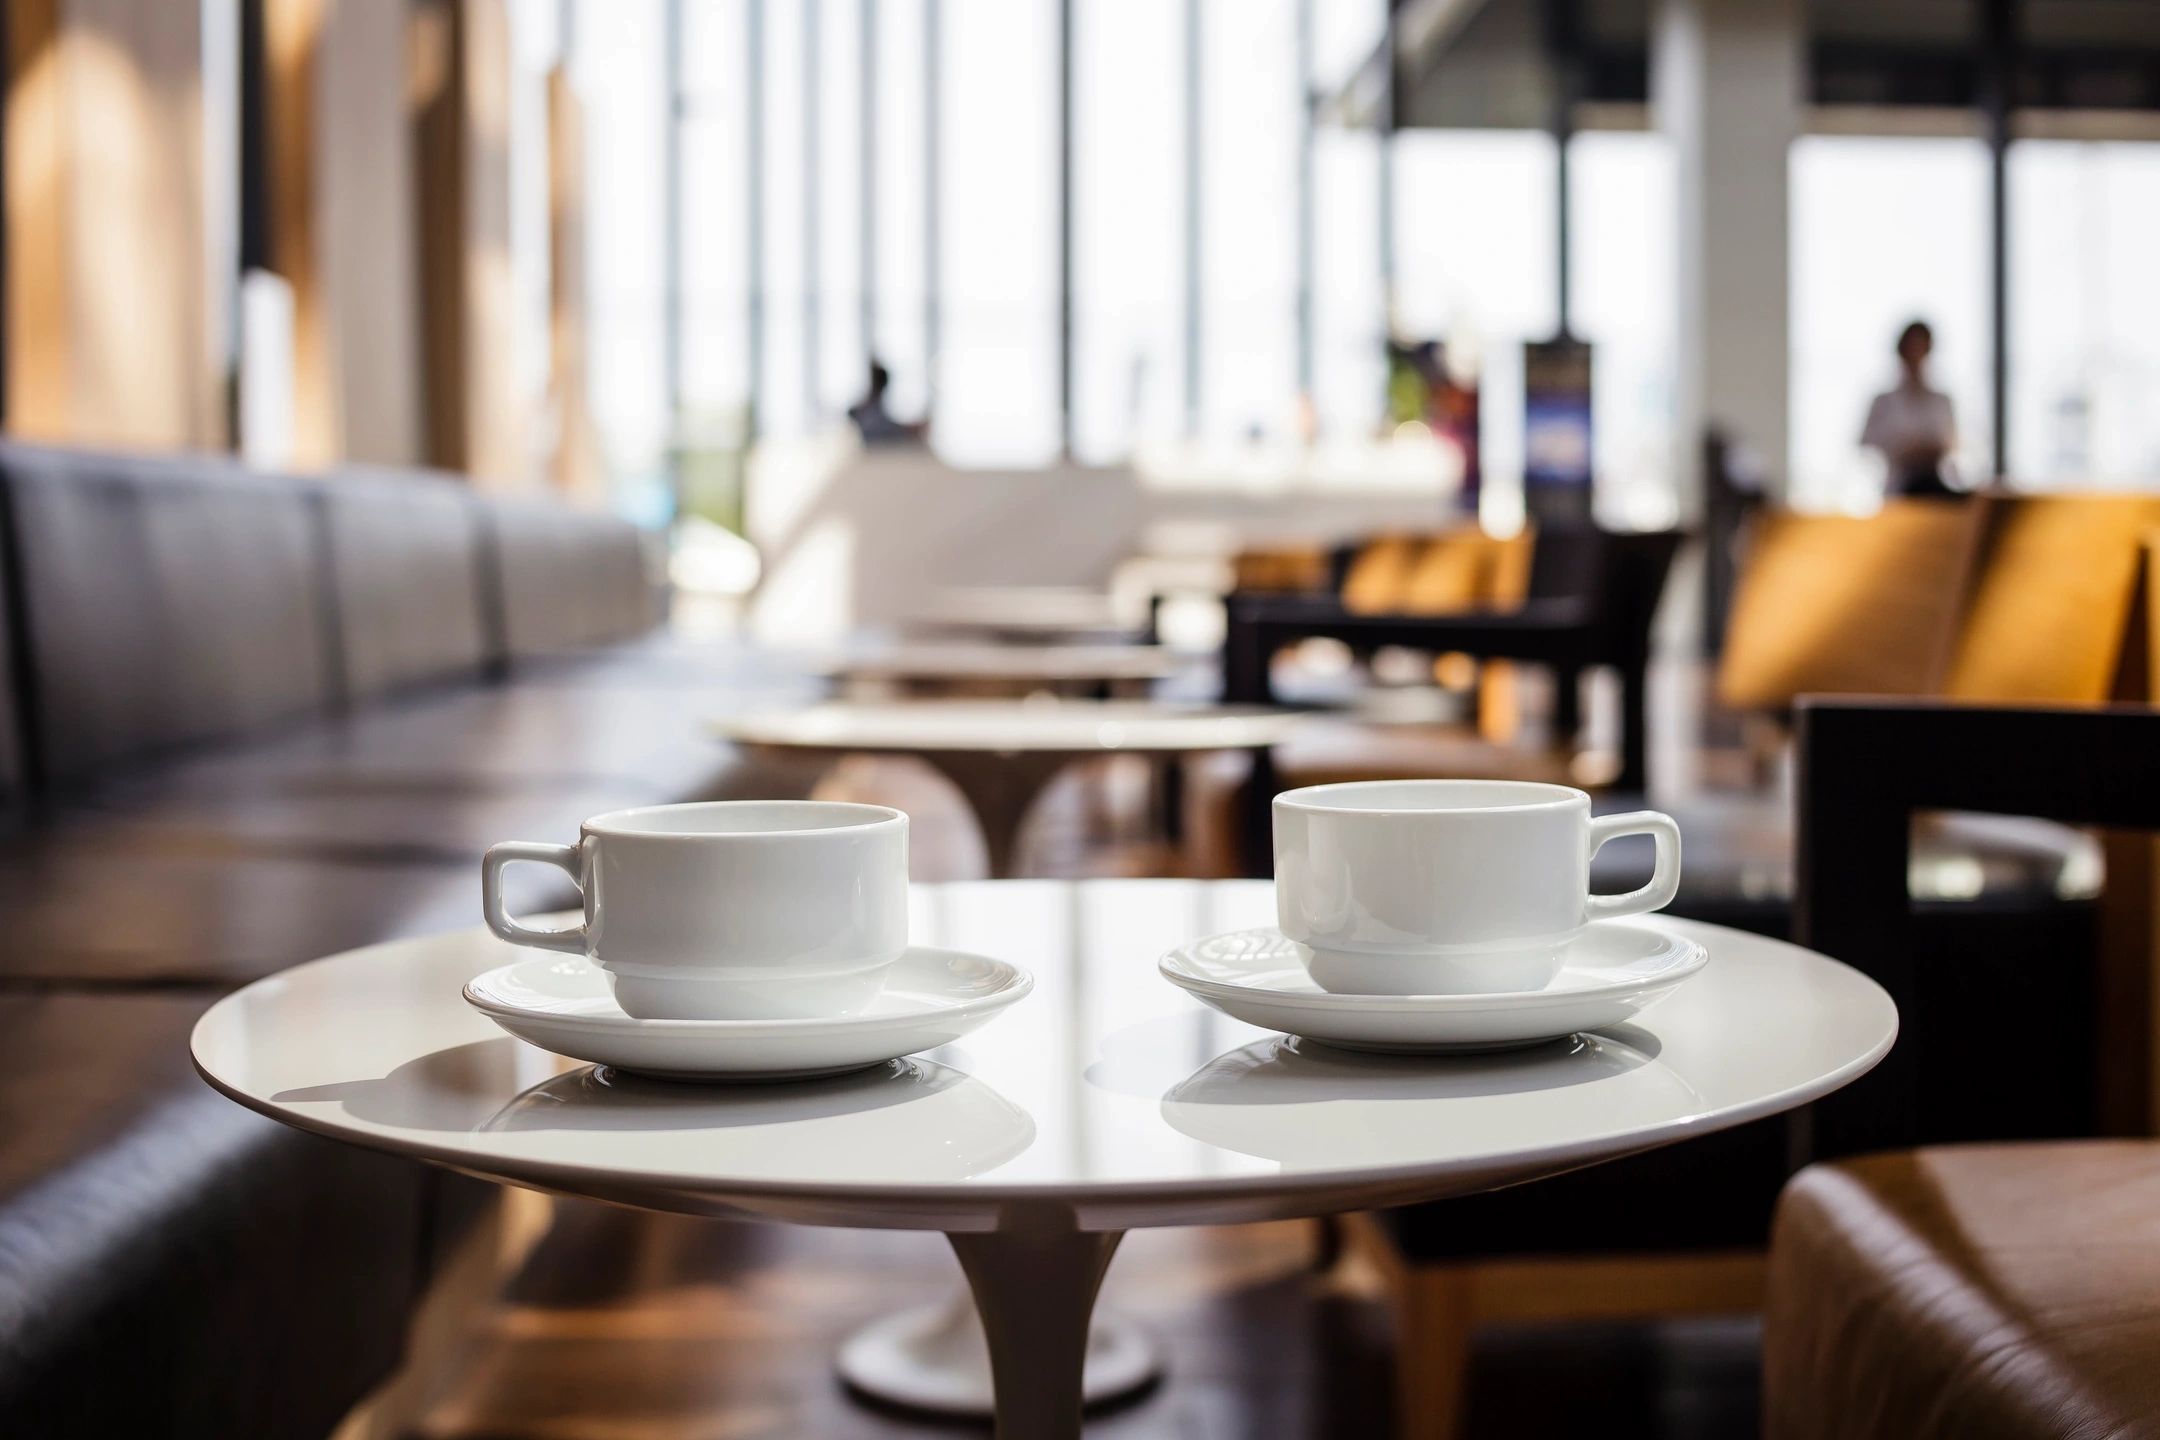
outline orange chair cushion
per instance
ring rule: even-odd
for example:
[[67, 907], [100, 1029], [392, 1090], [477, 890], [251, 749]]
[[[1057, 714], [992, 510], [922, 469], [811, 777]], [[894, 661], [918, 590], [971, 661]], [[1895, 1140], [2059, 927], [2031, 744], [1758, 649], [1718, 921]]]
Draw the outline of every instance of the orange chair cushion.
[[1914, 695], [1936, 693], [1947, 658], [1988, 503], [1901, 500], [1868, 517], [1775, 512], [1761, 517], [1750, 533], [1718, 677], [1718, 696], [1732, 708], [1783, 711], [1804, 693]]
[[1948, 674], [1944, 693], [1956, 700], [2019, 703], [2099, 703], [2109, 699], [2131, 621], [2143, 544], [2160, 523], [2160, 497], [2124, 495], [2051, 495], [1999, 500]]

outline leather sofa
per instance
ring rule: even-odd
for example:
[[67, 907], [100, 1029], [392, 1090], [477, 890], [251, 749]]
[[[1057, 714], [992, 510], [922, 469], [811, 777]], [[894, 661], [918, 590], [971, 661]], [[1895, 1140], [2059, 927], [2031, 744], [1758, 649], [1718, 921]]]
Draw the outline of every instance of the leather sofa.
[[1765, 1434], [1775, 1440], [2032, 1440], [2153, 1434], [2160, 1414], [2160, 1147], [2147, 1140], [1935, 1147], [1873, 1156], [1804, 1170], [1779, 1202], [1764, 1338]]
[[[654, 638], [660, 598], [629, 524], [534, 501], [495, 501], [448, 477], [369, 470], [304, 476], [254, 474], [224, 459], [101, 455], [0, 444], [0, 1081], [0, 1435], [322, 1436], [399, 1363], [407, 1314], [457, 1227], [479, 1212], [477, 1183], [299, 1134], [233, 1106], [191, 1074], [186, 1043], [194, 1018], [225, 989], [330, 951], [477, 921], [476, 861], [494, 839], [568, 837], [586, 814], [623, 805], [703, 798], [753, 786], [729, 751], [698, 733], [700, 713], [788, 693], [789, 683], [720, 648], [696, 649]], [[516, 902], [527, 909], [563, 903], [566, 893], [527, 874]]]

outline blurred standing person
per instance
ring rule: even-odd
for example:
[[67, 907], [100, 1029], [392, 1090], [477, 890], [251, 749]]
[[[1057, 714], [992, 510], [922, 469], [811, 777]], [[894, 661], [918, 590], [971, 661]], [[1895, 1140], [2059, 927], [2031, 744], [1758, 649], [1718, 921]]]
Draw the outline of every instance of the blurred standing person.
[[864, 397], [848, 409], [848, 418], [856, 427], [865, 446], [919, 443], [924, 439], [927, 428], [925, 422], [906, 423], [893, 416], [887, 407], [886, 397], [890, 382], [889, 372], [881, 362], [873, 358], [868, 365], [868, 385]]
[[1933, 348], [1932, 330], [1925, 321], [1914, 320], [1901, 331], [1896, 347], [1901, 373], [1897, 385], [1872, 401], [1861, 438], [1861, 446], [1881, 452], [1888, 466], [1887, 488], [1891, 496], [1949, 498], [1964, 494], [1947, 483], [1948, 458], [1957, 441], [1953, 404], [1948, 395], [1931, 387], [1927, 377], [1927, 363]]

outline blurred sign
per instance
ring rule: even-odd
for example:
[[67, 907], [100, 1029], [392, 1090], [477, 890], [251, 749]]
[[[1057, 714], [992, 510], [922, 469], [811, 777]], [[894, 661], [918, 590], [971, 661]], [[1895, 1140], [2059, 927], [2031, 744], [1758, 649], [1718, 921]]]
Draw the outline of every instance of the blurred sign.
[[1524, 345], [1524, 478], [1527, 506], [1532, 517], [1588, 519], [1593, 477], [1592, 452], [1592, 356], [1590, 344], [1567, 338], [1528, 342]]

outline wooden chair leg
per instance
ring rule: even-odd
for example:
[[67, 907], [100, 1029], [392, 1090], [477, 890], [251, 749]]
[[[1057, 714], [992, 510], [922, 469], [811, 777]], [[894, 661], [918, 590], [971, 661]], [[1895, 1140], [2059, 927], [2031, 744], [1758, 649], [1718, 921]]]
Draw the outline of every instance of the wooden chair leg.
[[1398, 1440], [1455, 1440], [1462, 1422], [1473, 1321], [1471, 1284], [1467, 1272], [1457, 1267], [1408, 1271], [1393, 1288], [1396, 1329], [1396, 1433]]

